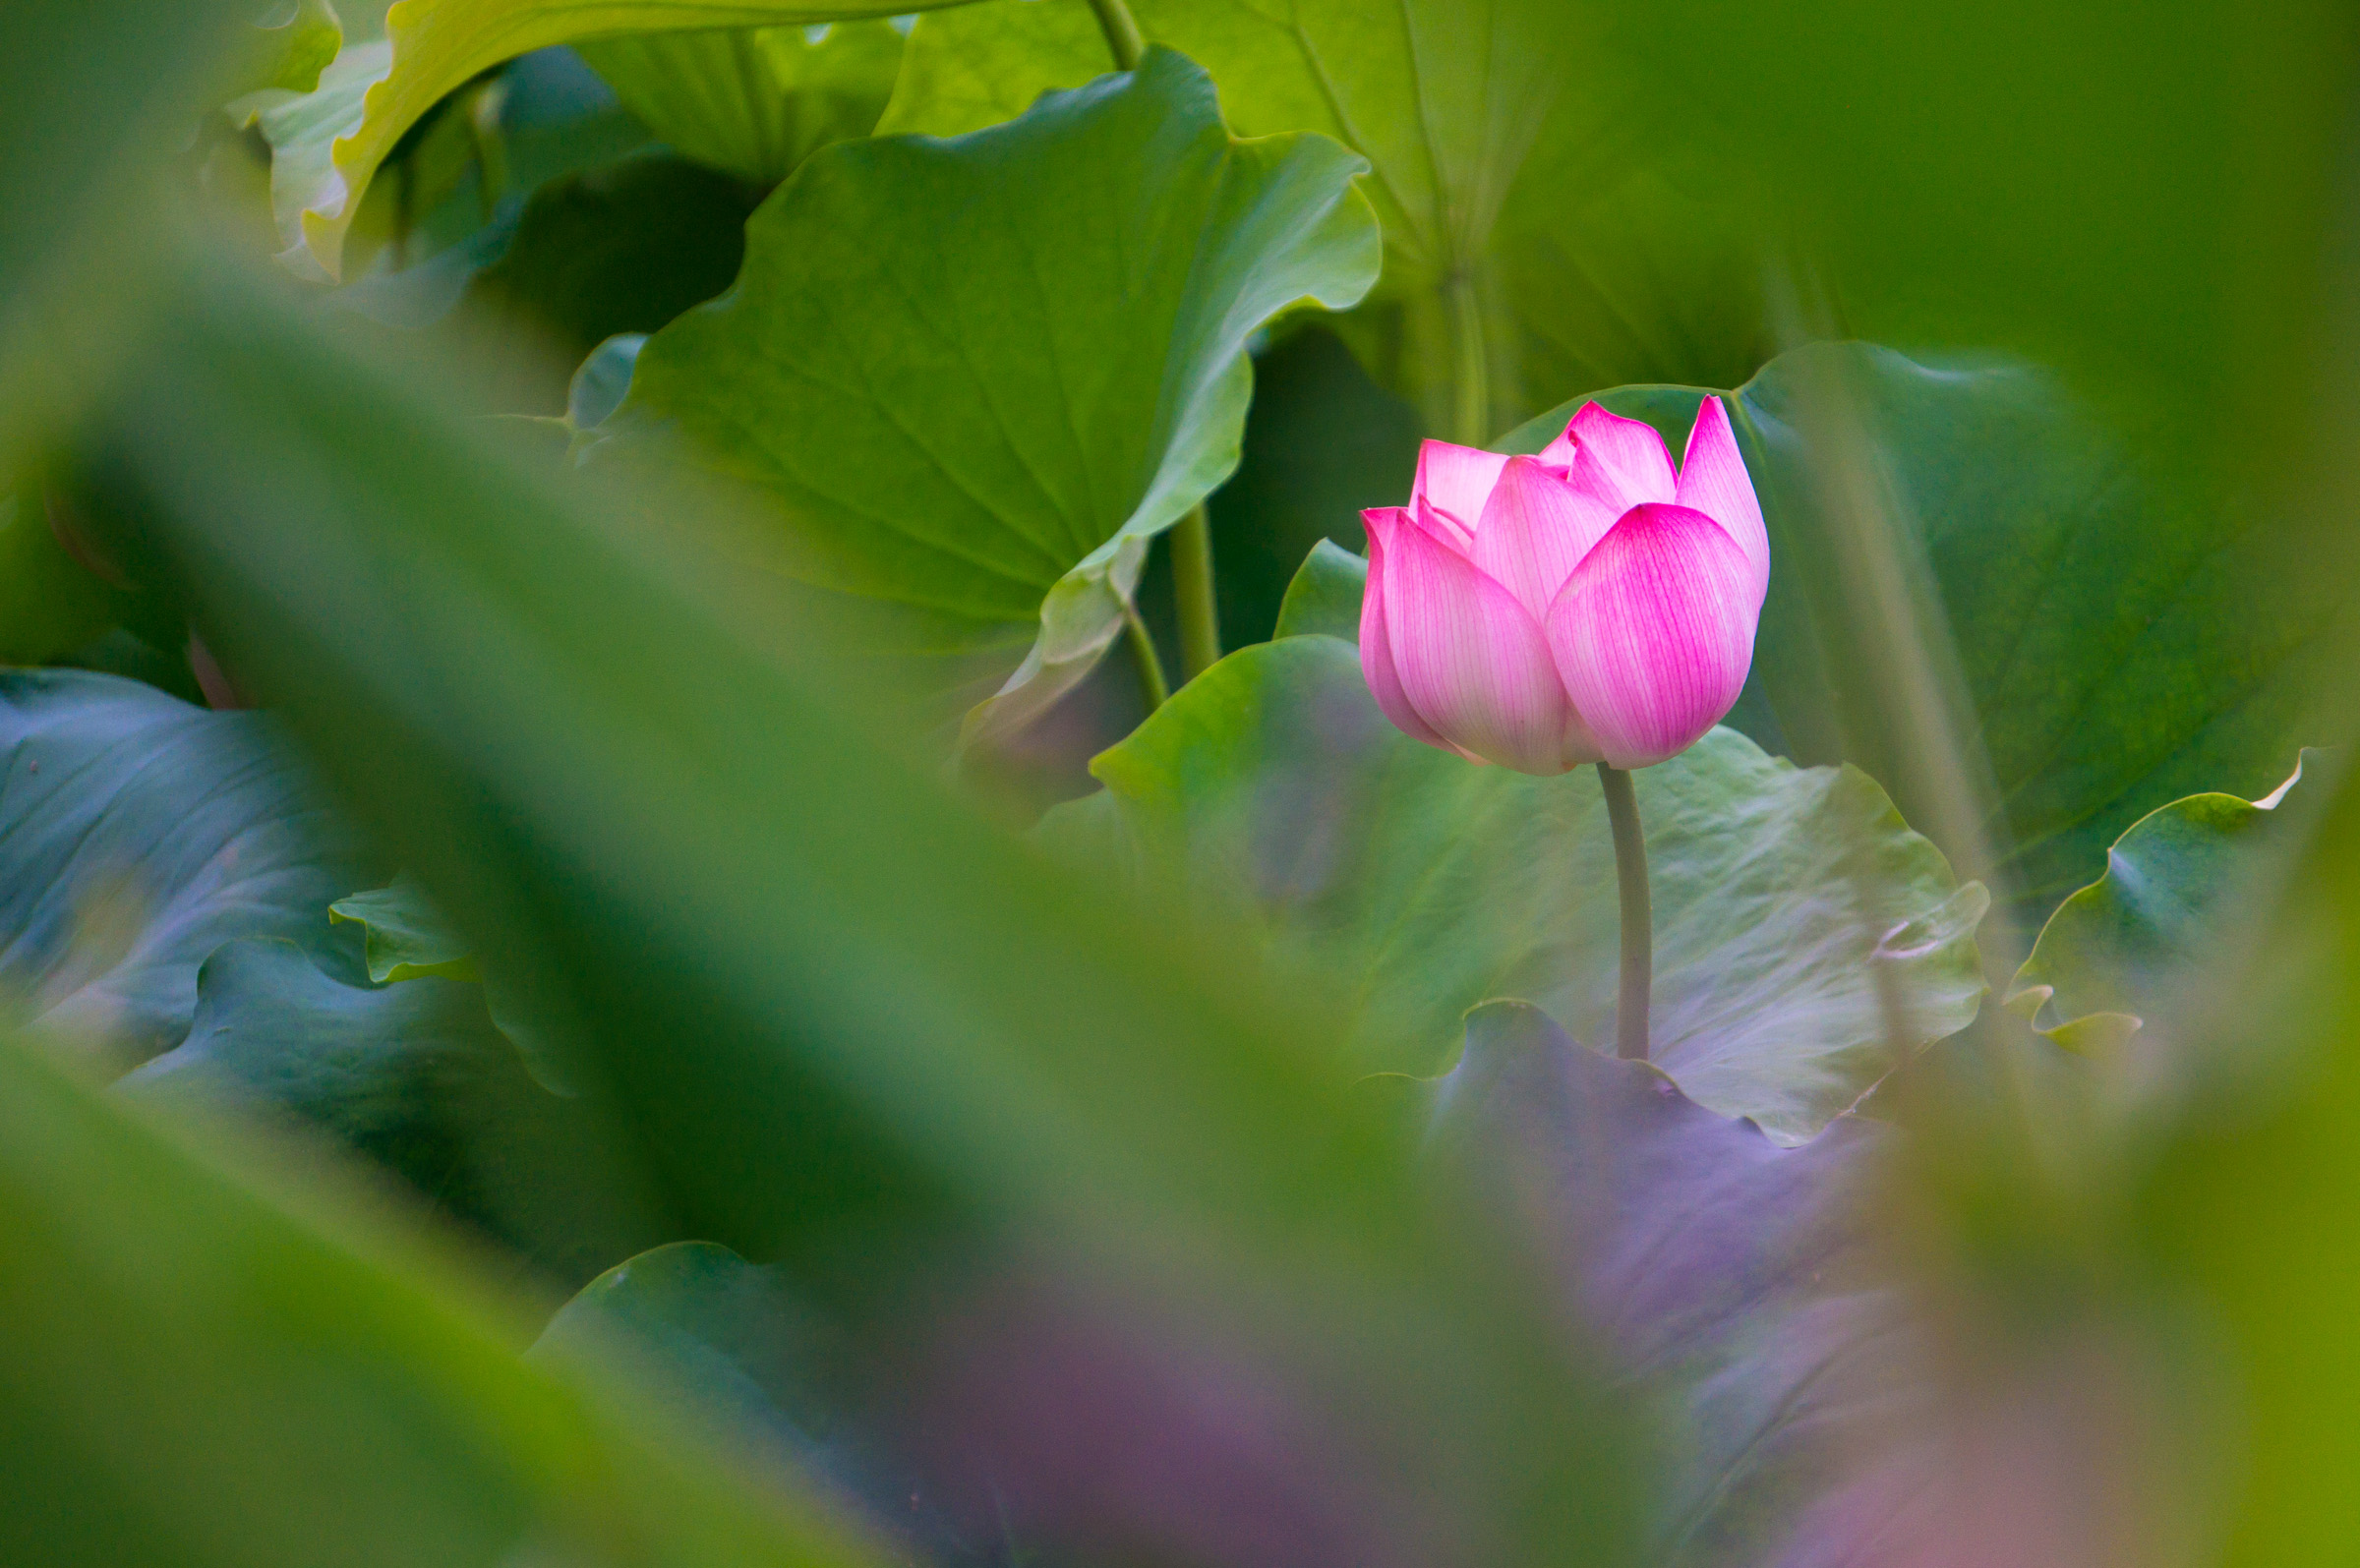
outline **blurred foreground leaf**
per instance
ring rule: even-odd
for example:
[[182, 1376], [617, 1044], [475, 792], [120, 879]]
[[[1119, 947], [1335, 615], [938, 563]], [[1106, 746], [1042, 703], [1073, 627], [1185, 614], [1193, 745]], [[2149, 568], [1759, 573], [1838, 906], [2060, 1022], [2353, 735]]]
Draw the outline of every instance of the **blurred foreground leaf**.
[[827, 1565], [876, 1560], [790, 1486], [750, 1484], [672, 1428], [639, 1425], [603, 1395], [518, 1364], [515, 1323], [455, 1285], [448, 1260], [393, 1234], [310, 1172], [299, 1202], [288, 1172], [260, 1188], [65, 1078], [55, 1067], [15, 1043], [0, 1043], [0, 1217], [11, 1241], [0, 1260], [0, 1334], [40, 1354], [10, 1357], [0, 1374], [0, 1557], [63, 1568], [323, 1564], [494, 1568], [539, 1557], [605, 1565]]
[[[1352, 1004], [1356, 1065], [1429, 1073], [1447, 1058], [1466, 1009], [1502, 995], [1531, 999], [1594, 1046], [1611, 1041], [1619, 981], [1612, 847], [1594, 774], [1541, 779], [1467, 763], [1399, 734], [1369, 698], [1354, 647], [1331, 637], [1291, 637], [1232, 654], [1091, 765], [1105, 791], [1054, 809], [1041, 831], [1072, 857], [1136, 868], [1147, 887], [1183, 886], [1226, 918], [1246, 920]], [[1984, 989], [1973, 933], [1988, 900], [1979, 885], [1958, 886], [1938, 850], [1905, 825], [1873, 783], [1854, 768], [1799, 770], [1726, 728], [1636, 778], [1654, 897], [1653, 1059], [1688, 1096], [1719, 1115], [1750, 1117], [1783, 1143], [1809, 1138], [1917, 1049], [1967, 1025]]]
[[[842, 715], [850, 679], [796, 648], [740, 568], [529, 464], [381, 370], [327, 344], [235, 275], [204, 274], [126, 390], [113, 429], [238, 675], [281, 707], [366, 820], [455, 918], [489, 971], [508, 972], [581, 1072], [583, 1096], [624, 1120], [656, 1196], [685, 1231], [781, 1269], [801, 1295], [835, 1316], [889, 1323], [929, 1270], [983, 1265], [1012, 1234], [1049, 1242], [1063, 1268], [1253, 1325], [1253, 1342], [1276, 1345], [1325, 1440], [1426, 1524], [1388, 1549], [1411, 1561], [1435, 1539], [1469, 1541], [1473, 1559], [1617, 1561], [1630, 1540], [1641, 1454], [1502, 1239], [1442, 1192], [1414, 1188], [1390, 1132], [1357, 1112], [1334, 1074], [1334, 1021], [1258, 976], [1253, 956], [1216, 932], [1149, 928], [947, 794], [940, 781]], [[1169, 1550], [1174, 1520], [1219, 1517], [1201, 1496], [1185, 1512], [1121, 1521], [1138, 1549]]]
[[639, 356], [628, 395], [588, 452], [592, 464], [655, 450], [704, 467], [778, 518], [777, 570], [907, 610], [912, 652], [1006, 655], [1030, 642], [1023, 664], [972, 722], [1001, 731], [1021, 726], [1084, 676], [1117, 636], [1152, 538], [1178, 521], [1235, 468], [1253, 379], [1245, 340], [1267, 319], [1307, 295], [1334, 308], [1356, 302], [1376, 275], [1377, 234], [1352, 180], [1361, 160], [1319, 136], [1234, 142], [1223, 128], [1205, 73], [1167, 50], [1152, 51], [1137, 73], [1049, 98], [1020, 121], [954, 141], [877, 140], [818, 154], [749, 221], [747, 264], [729, 297], [652, 336]]
[[287, 942], [236, 941], [216, 948], [198, 974], [198, 1007], [187, 1040], [119, 1081], [118, 1091], [147, 1103], [241, 1113], [270, 1123], [318, 1131], [406, 1180], [427, 1203], [513, 1247], [556, 1280], [571, 1284], [668, 1233], [638, 1189], [629, 1149], [588, 1106], [559, 1098], [530, 1078], [516, 1049], [487, 1015], [481, 989], [439, 977], [378, 989], [335, 974]]

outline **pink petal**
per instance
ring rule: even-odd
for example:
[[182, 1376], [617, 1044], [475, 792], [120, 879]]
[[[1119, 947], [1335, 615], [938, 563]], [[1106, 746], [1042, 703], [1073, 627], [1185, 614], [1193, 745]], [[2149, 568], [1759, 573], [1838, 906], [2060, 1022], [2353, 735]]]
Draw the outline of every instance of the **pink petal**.
[[1617, 516], [1638, 504], [1675, 501], [1677, 481], [1662, 437], [1646, 423], [1614, 415], [1596, 403], [1585, 403], [1574, 415], [1566, 430], [1575, 449], [1568, 470], [1573, 481], [1609, 505]]
[[1487, 497], [1506, 459], [1504, 455], [1428, 438], [1421, 445], [1411, 501], [1413, 511], [1423, 504], [1438, 510], [1469, 535], [1475, 530]]
[[1396, 525], [1386, 526], [1384, 613], [1388, 651], [1404, 697], [1430, 727], [1469, 755], [1528, 773], [1552, 776], [1599, 755], [1560, 683], [1542, 626], [1504, 587], [1420, 530]]
[[1537, 622], [1543, 620], [1554, 598], [1583, 556], [1612, 528], [1619, 514], [1537, 457], [1519, 456], [1508, 459], [1486, 504], [1476, 532], [1471, 559], [1480, 569], [1512, 592]]
[[1551, 609], [1547, 623], [1550, 643], [1566, 693], [1598, 738], [1610, 766], [1626, 769], [1652, 765], [1684, 750], [1715, 725], [1736, 702], [1750, 665], [1759, 604], [1751, 561], [1723, 528], [1705, 513], [1678, 505], [1648, 504], [1628, 511], [1581, 562]]
[[1756, 583], [1753, 597], [1758, 608], [1765, 593], [1770, 571], [1769, 548], [1763, 516], [1752, 485], [1734, 436], [1726, 408], [1718, 395], [1708, 395], [1701, 405], [1684, 453], [1677, 489], [1677, 503], [1713, 517], [1742, 550], [1753, 567]]
[[1394, 529], [1410, 527], [1404, 509], [1396, 507], [1363, 511], [1369, 546], [1369, 569], [1360, 623], [1359, 649], [1364, 677], [1381, 710], [1396, 727], [1426, 744], [1455, 750], [1420, 717], [1402, 690], [1389, 646], [1385, 613], [1386, 539]]

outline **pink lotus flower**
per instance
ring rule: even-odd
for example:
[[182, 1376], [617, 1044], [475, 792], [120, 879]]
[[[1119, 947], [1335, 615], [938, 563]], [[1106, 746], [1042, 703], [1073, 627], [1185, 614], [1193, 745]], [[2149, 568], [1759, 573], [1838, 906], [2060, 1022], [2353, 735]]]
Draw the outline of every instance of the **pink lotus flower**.
[[1403, 731], [1429, 744], [1531, 774], [1556, 775], [1592, 761], [1626, 770], [1661, 762], [1693, 744], [1731, 709], [1745, 680], [1770, 569], [1763, 516], [1719, 397], [1703, 401], [1679, 474], [1652, 427], [1586, 403], [1540, 455], [1511, 457], [1432, 440], [1424, 442], [1409, 506], [1365, 511], [1370, 547], [1360, 644], [1365, 677], [1383, 712]]

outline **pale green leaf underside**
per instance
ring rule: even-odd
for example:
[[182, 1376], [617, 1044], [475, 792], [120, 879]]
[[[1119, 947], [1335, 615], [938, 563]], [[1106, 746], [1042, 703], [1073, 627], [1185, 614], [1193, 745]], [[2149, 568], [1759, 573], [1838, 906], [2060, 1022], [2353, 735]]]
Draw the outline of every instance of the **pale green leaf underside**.
[[783, 568], [803, 582], [894, 606], [931, 626], [929, 649], [1032, 646], [1022, 668], [976, 717], [994, 726], [1018, 724], [1084, 675], [1115, 636], [1152, 536], [1179, 519], [1234, 469], [1251, 383], [1246, 339], [1268, 318], [1306, 297], [1337, 309], [1359, 300], [1379, 268], [1378, 229], [1352, 183], [1362, 161], [1324, 137], [1292, 136], [1238, 143], [1225, 132], [1210, 80], [1188, 60], [1157, 48], [1137, 72], [1047, 98], [1020, 120], [955, 140], [884, 139], [828, 148], [808, 161], [748, 222], [746, 265], [732, 293], [656, 333], [641, 352], [626, 399], [586, 453], [593, 464], [650, 450], [696, 463], [776, 522]]
[[366, 963], [372, 981], [382, 984], [432, 975], [463, 980], [480, 980], [480, 973], [466, 942], [445, 923], [415, 880], [404, 872], [388, 886], [349, 896], [329, 904], [329, 921], [356, 923], [363, 927]]
[[306, 130], [283, 202], [296, 215], [289, 238], [309, 258], [309, 266], [331, 278], [341, 276], [344, 240], [377, 168], [408, 130], [448, 93], [490, 68], [540, 48], [665, 31], [759, 28], [877, 19], [960, 0], [398, 0], [386, 14], [386, 40], [365, 55], [351, 48], [323, 79], [320, 101], [301, 110]]
[[[1050, 813], [1044, 837], [1080, 856], [1137, 866], [1150, 884], [1174, 876], [1228, 916], [1262, 924], [1273, 944], [1343, 994], [1355, 1010], [1358, 1066], [1430, 1074], [1448, 1062], [1465, 1010], [1491, 997], [1530, 999], [1591, 1046], [1613, 1039], [1620, 945], [1612, 846], [1594, 772], [1542, 779], [1472, 764], [1400, 735], [1369, 698], [1353, 645], [1335, 637], [1302, 635], [1245, 649], [1190, 684], [1136, 733], [1092, 764], [1107, 790]], [[1957, 885], [1941, 853], [1903, 823], [1874, 782], [1852, 768], [1798, 770], [1726, 727], [1636, 779], [1655, 903], [1654, 1061], [1695, 1101], [1723, 1115], [1751, 1117], [1780, 1141], [1807, 1139], [1918, 1048], [1967, 1025], [1983, 991], [1974, 931], [1987, 901], [1980, 884]], [[1879, 991], [1896, 1000], [1902, 1037], [1896, 1042]]]

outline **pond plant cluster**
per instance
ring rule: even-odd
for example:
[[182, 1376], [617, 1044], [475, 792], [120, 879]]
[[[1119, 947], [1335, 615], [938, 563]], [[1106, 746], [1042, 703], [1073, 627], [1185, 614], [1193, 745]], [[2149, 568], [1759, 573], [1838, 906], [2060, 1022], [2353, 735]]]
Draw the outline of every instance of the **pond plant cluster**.
[[2359, 1147], [2360, 804], [2349, 797], [2352, 438], [2348, 28], [2296, 4], [2247, 37], [2089, 6], [1651, 8], [1553, 0], [28, 0], [0, 87], [0, 1560], [32, 1564], [1667, 1564], [1702, 1568], [2330, 1562], [2358, 1543]]

